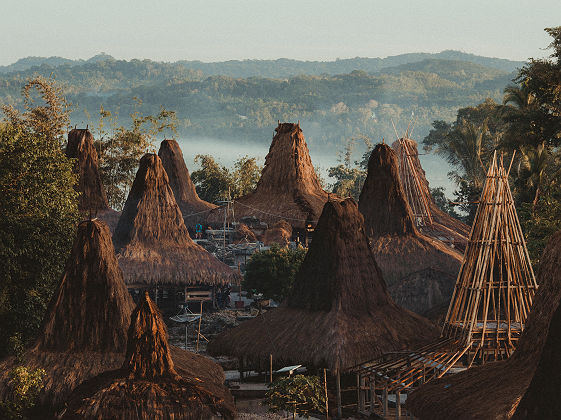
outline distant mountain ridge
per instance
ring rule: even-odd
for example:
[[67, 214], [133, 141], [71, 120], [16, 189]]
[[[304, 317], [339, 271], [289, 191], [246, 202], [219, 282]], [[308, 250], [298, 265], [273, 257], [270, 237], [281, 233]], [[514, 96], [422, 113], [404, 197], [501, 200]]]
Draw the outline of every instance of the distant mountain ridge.
[[[438, 53], [411, 53], [381, 58], [366, 58], [360, 57], [330, 61], [305, 61], [283, 58], [272, 60], [234, 60], [218, 62], [209, 62], [181, 60], [174, 63], [162, 63], [160, 64], [180, 65], [190, 70], [200, 71], [206, 75], [222, 75], [237, 78], [257, 77], [280, 78], [288, 78], [299, 74], [316, 75], [326, 74], [330, 75], [351, 73], [356, 70], [365, 71], [369, 73], [377, 73], [389, 68], [430, 60], [446, 60], [468, 62], [509, 73], [523, 66], [524, 62], [498, 58], [480, 56], [453, 50], [446, 50]], [[101, 53], [87, 60], [75, 60], [59, 57], [27, 57], [7, 66], [0, 66], [0, 73], [4, 74], [24, 71], [43, 66], [54, 68], [61, 66], [77, 66], [111, 60], [115, 60], [111, 55]], [[141, 60], [156, 63], [151, 60]]]

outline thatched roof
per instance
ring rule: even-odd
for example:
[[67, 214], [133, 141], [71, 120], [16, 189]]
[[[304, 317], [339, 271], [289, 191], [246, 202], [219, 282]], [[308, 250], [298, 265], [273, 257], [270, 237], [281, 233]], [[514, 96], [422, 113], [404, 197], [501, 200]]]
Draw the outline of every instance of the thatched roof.
[[113, 231], [118, 221], [119, 213], [109, 207], [107, 197], [100, 176], [98, 164], [98, 155], [95, 149], [93, 136], [88, 129], [72, 129], [68, 134], [68, 141], [66, 149], [66, 155], [67, 157], [76, 159], [74, 171], [79, 177], [78, 183], [75, 187], [80, 194], [78, 207], [84, 213], [86, 217], [95, 216], [106, 222], [111, 230]]
[[449, 248], [439, 241], [422, 234], [417, 230], [399, 178], [396, 153], [387, 144], [377, 144], [369, 158], [368, 173], [359, 200], [359, 209], [364, 216], [366, 232], [370, 239], [373, 253], [387, 283], [391, 295], [397, 303], [411, 310], [422, 313], [442, 304], [449, 302], [463, 257], [456, 251]]
[[76, 158], [74, 172], [79, 175], [79, 180], [76, 189], [81, 194], [79, 200], [79, 209], [83, 211], [92, 211], [108, 209], [109, 207], [107, 198], [101, 180], [98, 167], [98, 156], [94, 146], [94, 141], [93, 136], [88, 129], [72, 129], [68, 134], [68, 141], [66, 149], [66, 156], [70, 158]]
[[68, 407], [63, 418], [72, 419], [99, 419], [104, 418], [135, 419], [208, 419], [219, 414], [223, 417], [231, 419], [235, 416], [232, 397], [224, 398], [224, 387], [206, 383], [197, 377], [180, 376], [175, 369], [167, 338], [166, 328], [159, 310], [146, 293], [132, 314], [125, 359], [121, 369], [104, 373], [85, 382], [76, 389], [68, 401]]
[[[424, 385], [410, 395], [407, 401], [407, 407], [417, 418], [435, 420], [452, 418], [457, 419], [509, 419], [515, 411], [523, 395], [529, 388], [528, 405], [524, 404], [521, 408], [535, 406], [538, 402], [531, 397], [533, 390], [528, 387], [534, 376], [537, 386], [544, 377], [545, 368], [550, 369], [555, 378], [553, 382], [549, 382], [539, 390], [550, 406], [557, 404], [558, 392], [558, 365], [547, 365], [551, 353], [543, 347], [546, 342], [548, 327], [551, 335], [556, 333], [558, 314], [552, 319], [558, 310], [561, 297], [561, 231], [552, 237], [542, 256], [538, 278], [539, 288], [535, 296], [532, 309], [526, 321], [525, 329], [512, 356], [507, 360], [490, 363], [432, 381]], [[529, 416], [528, 418], [555, 418], [546, 416]], [[540, 371], [535, 370], [540, 362]], [[559, 353], [558, 347], [553, 352]]]
[[291, 239], [292, 235], [292, 227], [287, 221], [281, 220], [271, 226], [264, 232], [263, 237], [263, 241], [265, 245], [271, 245], [275, 243], [284, 246], [288, 245]]
[[213, 354], [227, 354], [245, 358], [250, 363], [256, 365], [267, 360], [271, 353], [277, 363], [303, 364], [344, 371], [353, 366], [391, 351], [422, 345], [438, 337], [438, 331], [429, 321], [397, 306], [387, 294], [385, 283], [373, 257], [363, 227], [363, 220], [353, 199], [326, 203], [313, 236], [313, 240], [302, 265], [296, 276], [294, 289], [283, 305], [220, 335], [209, 343], [209, 351]]
[[163, 140], [158, 153], [169, 179], [169, 183], [187, 226], [194, 226], [198, 223], [204, 223], [208, 215], [208, 211], [218, 206], [207, 202], [199, 198], [194, 185], [191, 179], [181, 150], [176, 140]]
[[[60, 283], [55, 292], [45, 315], [40, 334], [33, 348], [24, 353], [23, 364], [33, 369], [42, 368], [46, 370], [45, 385], [40, 397], [42, 403], [48, 406], [58, 405], [74, 387], [85, 379], [109, 369], [117, 368], [122, 362], [122, 355], [126, 348], [126, 334], [133, 306], [132, 300], [125, 286], [116, 260], [109, 230], [102, 221], [83, 221], [78, 227], [77, 237]], [[17, 360], [10, 358], [0, 362], [0, 399], [5, 395], [9, 369], [17, 365]]]
[[[123, 363], [127, 342], [127, 333], [134, 305], [125, 285], [116, 258], [108, 227], [98, 220], [80, 222], [75, 242], [60, 282], [46, 311], [40, 334], [34, 346], [25, 352], [21, 362], [12, 357], [0, 361], [0, 401], [9, 395], [8, 385], [10, 369], [22, 364], [32, 369], [45, 368], [44, 387], [40, 395], [40, 404], [50, 410], [64, 402], [72, 390], [83, 381], [105, 371], [119, 368]], [[221, 368], [206, 358], [172, 346], [171, 353], [178, 373], [183, 376], [198, 376], [211, 383], [223, 384], [224, 374]]]
[[463, 251], [467, 244], [467, 239], [470, 233], [470, 227], [441, 210], [436, 204], [430, 193], [429, 183], [420, 162], [417, 143], [413, 140], [408, 138], [402, 138], [393, 143], [392, 147], [399, 157], [400, 155], [399, 151], [401, 146], [399, 142], [407, 142], [408, 148], [413, 152], [408, 154], [421, 181], [421, 186], [424, 190], [427, 197], [429, 197], [429, 206], [433, 220], [433, 226], [429, 226], [423, 229], [423, 233], [432, 237], [439, 238], [444, 236], [452, 238], [456, 246]]
[[225, 284], [238, 281], [239, 275], [204, 249], [191, 240], [180, 210], [176, 202], [160, 158], [154, 154], [147, 154], [140, 160], [140, 165], [114, 234], [114, 239], [118, 254], [119, 264], [124, 274], [125, 282], [129, 285], [181, 284]]
[[[237, 219], [246, 216], [255, 216], [270, 225], [275, 223], [282, 219], [288, 221], [293, 227], [301, 229], [305, 228], [307, 219], [315, 224], [329, 195], [321, 187], [313, 166], [305, 139], [299, 124], [285, 123], [280, 123], [275, 130], [276, 134], [273, 138], [269, 151], [265, 159], [265, 165], [255, 191], [237, 200], [234, 205], [234, 214]], [[212, 211], [207, 220], [211, 224], [219, 225], [223, 223], [225, 209], [221, 208]]]

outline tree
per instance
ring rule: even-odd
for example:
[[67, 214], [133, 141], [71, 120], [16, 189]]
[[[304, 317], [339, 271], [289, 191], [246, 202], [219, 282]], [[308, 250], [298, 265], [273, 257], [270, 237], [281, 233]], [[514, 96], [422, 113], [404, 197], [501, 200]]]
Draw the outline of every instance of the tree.
[[[329, 168], [328, 175], [336, 180], [331, 186], [331, 191], [341, 197], [352, 197], [358, 201], [367, 173], [368, 162], [372, 148], [372, 143], [367, 137], [361, 136], [361, 137], [349, 139], [345, 145], [343, 152], [339, 152], [339, 160], [340, 164], [334, 167]], [[358, 140], [362, 140], [367, 149], [363, 155], [361, 161], [355, 161], [353, 167], [352, 162], [352, 154]]]
[[293, 412], [293, 417], [300, 414], [308, 417], [310, 413], [325, 413], [326, 403], [326, 398], [322, 383], [318, 376], [295, 375], [290, 377], [285, 377], [278, 379], [271, 384], [267, 392], [265, 401], [269, 406], [270, 411], [274, 412], [281, 411]]
[[279, 302], [283, 300], [287, 297], [293, 286], [295, 276], [299, 269], [303, 261], [306, 254], [306, 249], [299, 247], [292, 249], [285, 247], [281, 247], [275, 244], [269, 250], [257, 252], [252, 255], [246, 266], [246, 270], [243, 282], [243, 286], [245, 290], [254, 290], [263, 294], [265, 298], [271, 298]]
[[191, 173], [192, 180], [196, 186], [197, 193], [201, 199], [210, 202], [216, 202], [220, 200], [232, 199], [236, 199], [249, 193], [254, 190], [260, 178], [262, 168], [257, 163], [257, 158], [245, 156], [235, 160], [233, 171], [223, 166], [219, 165], [211, 155], [197, 155], [194, 162], [202, 165], [200, 169]]
[[[157, 115], [142, 115], [137, 111], [131, 114], [131, 127], [116, 126], [115, 119], [111, 112], [100, 107], [99, 139], [95, 141], [95, 147], [98, 152], [100, 173], [101, 179], [105, 189], [110, 206], [117, 210], [121, 210], [124, 205], [129, 191], [134, 179], [140, 158], [149, 151], [155, 152], [154, 140], [157, 135], [168, 130], [175, 134], [175, 113], [162, 107]], [[108, 118], [112, 126], [108, 132], [105, 128], [105, 122]]]
[[21, 116], [11, 108], [4, 108], [8, 119], [0, 125], [0, 213], [0, 259], [3, 263], [0, 278], [0, 355], [5, 355], [23, 342], [27, 343], [36, 336], [47, 305], [57, 284], [69, 253], [79, 217], [78, 206], [78, 193], [73, 189], [77, 180], [73, 170], [73, 162], [63, 153], [61, 123], [68, 116], [63, 114], [63, 100], [56, 95], [57, 90], [52, 81], [30, 81], [27, 85], [38, 91], [44, 102], [35, 108], [29, 107]]

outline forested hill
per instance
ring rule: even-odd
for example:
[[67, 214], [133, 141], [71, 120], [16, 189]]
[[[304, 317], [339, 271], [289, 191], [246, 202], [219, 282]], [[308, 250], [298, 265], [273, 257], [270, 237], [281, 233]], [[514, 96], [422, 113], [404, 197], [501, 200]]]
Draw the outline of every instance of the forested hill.
[[[473, 63], [510, 73], [521, 66], [523, 62], [480, 56], [453, 50], [447, 50], [439, 53], [413, 53], [391, 56], [384, 58], [362, 58], [338, 59], [334, 61], [304, 61], [282, 58], [274, 60], [233, 60], [221, 62], [208, 63], [200, 61], [179, 61], [170, 65], [178, 64], [188, 69], [202, 72], [207, 75], [223, 75], [238, 78], [256, 77], [277, 78], [286, 78], [301, 74], [317, 75], [326, 74], [331, 75], [349, 73], [355, 70], [362, 70], [368, 72], [377, 72], [386, 68], [433, 59], [461, 61]], [[75, 60], [59, 57], [27, 57], [7, 66], [0, 66], [0, 73], [7, 73], [17, 71], [25, 71], [35, 67], [46, 66], [50, 67], [69, 66], [73, 67], [114, 59], [103, 52], [87, 60]], [[140, 60], [146, 62], [151, 60]]]
[[[506, 60], [474, 56], [452, 51], [446, 51], [439, 54], [409, 54], [381, 59], [353, 59], [322, 63], [302, 62], [291, 60], [259, 61], [254, 60], [219, 63], [200, 63], [200, 68], [193, 62], [159, 63], [148, 60], [115, 60], [106, 56], [98, 56], [86, 61], [50, 65], [44, 64], [19, 71], [0, 74], [0, 103], [21, 107], [21, 87], [29, 77], [38, 74], [52, 76], [64, 85], [67, 97], [74, 107], [72, 124], [96, 126], [101, 106], [116, 114], [118, 123], [126, 124], [131, 113], [157, 114], [162, 106], [177, 113], [179, 137], [200, 136], [224, 139], [234, 142], [259, 142], [268, 144], [277, 121], [301, 121], [311, 147], [338, 151], [347, 139], [364, 135], [375, 141], [395, 138], [392, 119], [402, 131], [411, 119], [416, 119], [415, 138], [421, 138], [428, 133], [432, 121], [437, 119], [454, 120], [458, 108], [479, 103], [488, 98], [501, 101], [504, 87], [515, 77], [515, 69], [523, 64]], [[303, 74], [287, 77], [289, 71]], [[260, 76], [233, 77], [255, 73]], [[141, 106], [133, 97], [142, 100]]]

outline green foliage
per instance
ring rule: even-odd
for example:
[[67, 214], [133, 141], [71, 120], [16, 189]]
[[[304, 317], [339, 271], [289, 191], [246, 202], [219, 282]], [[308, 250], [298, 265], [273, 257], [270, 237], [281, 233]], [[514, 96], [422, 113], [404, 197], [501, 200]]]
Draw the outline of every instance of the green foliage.
[[[329, 168], [328, 175], [336, 180], [330, 185], [332, 192], [341, 197], [353, 197], [357, 203], [367, 174], [368, 162], [372, 149], [372, 143], [369, 138], [363, 136], [359, 138], [352, 138], [346, 142], [343, 152], [339, 152], [339, 160], [340, 164], [334, 167]], [[355, 161], [353, 166], [352, 159], [352, 155], [357, 143], [360, 139], [367, 149], [362, 156], [361, 161]]]
[[273, 412], [282, 411], [286, 411], [300, 415], [308, 416], [312, 413], [325, 413], [326, 398], [324, 389], [321, 381], [318, 376], [295, 375], [278, 379], [271, 384], [266, 396], [265, 403], [269, 405], [269, 409]]
[[[79, 108], [72, 114], [75, 122], [88, 122], [88, 115], [96, 115], [102, 104], [108, 109], [119, 110], [118, 125], [128, 126], [128, 115], [138, 110], [145, 115], [157, 115], [161, 107], [177, 110], [177, 128], [181, 136], [201, 136], [232, 140], [269, 143], [272, 129], [278, 121], [301, 121], [310, 144], [325, 151], [336, 151], [343, 139], [363, 135], [377, 140], [394, 138], [391, 120], [404, 129], [413, 111], [417, 119], [415, 132], [427, 133], [434, 117], [446, 120], [453, 118], [458, 108], [490, 98], [502, 100], [501, 89], [510, 81], [515, 64], [511, 63], [507, 71], [475, 64], [476, 56], [438, 55], [446, 60], [422, 60], [432, 56], [400, 57], [387, 60], [371, 59], [338, 60], [332, 63], [305, 63], [292, 60], [230, 62], [226, 63], [177, 63], [169, 64], [135, 60], [128, 62], [113, 60], [78, 65], [46, 66], [23, 72], [0, 75], [0, 98], [17, 107], [23, 104], [19, 96], [21, 79], [35, 72], [46, 75], [53, 74], [67, 85], [67, 98]], [[143, 99], [142, 105], [137, 107], [132, 100], [135, 96]], [[386, 62], [383, 69], [378, 62]], [[480, 64], [496, 65], [485, 61]]]
[[[168, 130], [175, 134], [176, 126], [175, 113], [162, 107], [157, 115], [143, 115], [136, 111], [131, 114], [131, 124], [129, 128], [122, 126], [117, 126], [115, 116], [110, 112], [100, 107], [99, 137], [95, 142], [95, 147], [98, 153], [100, 173], [110, 206], [117, 210], [121, 210], [124, 205], [129, 191], [134, 179], [140, 158], [147, 152], [155, 152], [154, 140], [157, 135]], [[107, 119], [111, 126], [109, 130], [105, 128]], [[141, 100], [137, 100], [138, 105], [142, 104]]]
[[[0, 275], [0, 356], [21, 347], [21, 342], [26, 343], [36, 336], [45, 310], [61, 274], [70, 249], [79, 217], [77, 205], [77, 194], [73, 188], [77, 180], [72, 171], [72, 161], [66, 157], [61, 148], [62, 139], [57, 127], [60, 120], [60, 108], [53, 106], [52, 98], [46, 97], [44, 112], [30, 110], [22, 115], [8, 114], [9, 120], [0, 124], [0, 210], [0, 259], [3, 263]], [[46, 119], [34, 119], [37, 114], [43, 115]], [[45, 92], [45, 86], [41, 86], [40, 92]]]
[[31, 370], [24, 366], [18, 366], [10, 371], [8, 387], [9, 389], [9, 398], [0, 402], [0, 417], [7, 419], [27, 419], [30, 412], [36, 404], [38, 395], [43, 386], [43, 378], [46, 372], [42, 369]]
[[211, 155], [197, 155], [194, 162], [202, 165], [200, 169], [191, 173], [191, 178], [196, 187], [197, 193], [201, 199], [212, 203], [220, 200], [235, 199], [245, 195], [254, 190], [260, 178], [262, 168], [257, 163], [257, 159], [253, 157], [244, 156], [235, 161], [233, 171], [224, 166], [220, 166]]
[[292, 249], [285, 247], [281, 247], [275, 244], [269, 250], [257, 252], [252, 255], [246, 266], [246, 270], [242, 285], [245, 290], [255, 290], [263, 294], [265, 298], [271, 298], [279, 302], [285, 299], [292, 289], [295, 276], [299, 269], [305, 257], [307, 250], [301, 247]]
[[445, 189], [442, 187], [435, 188], [430, 188], [430, 193], [436, 205], [443, 211], [456, 218], [460, 218], [460, 215], [456, 212], [453, 204], [446, 198], [445, 193]]

